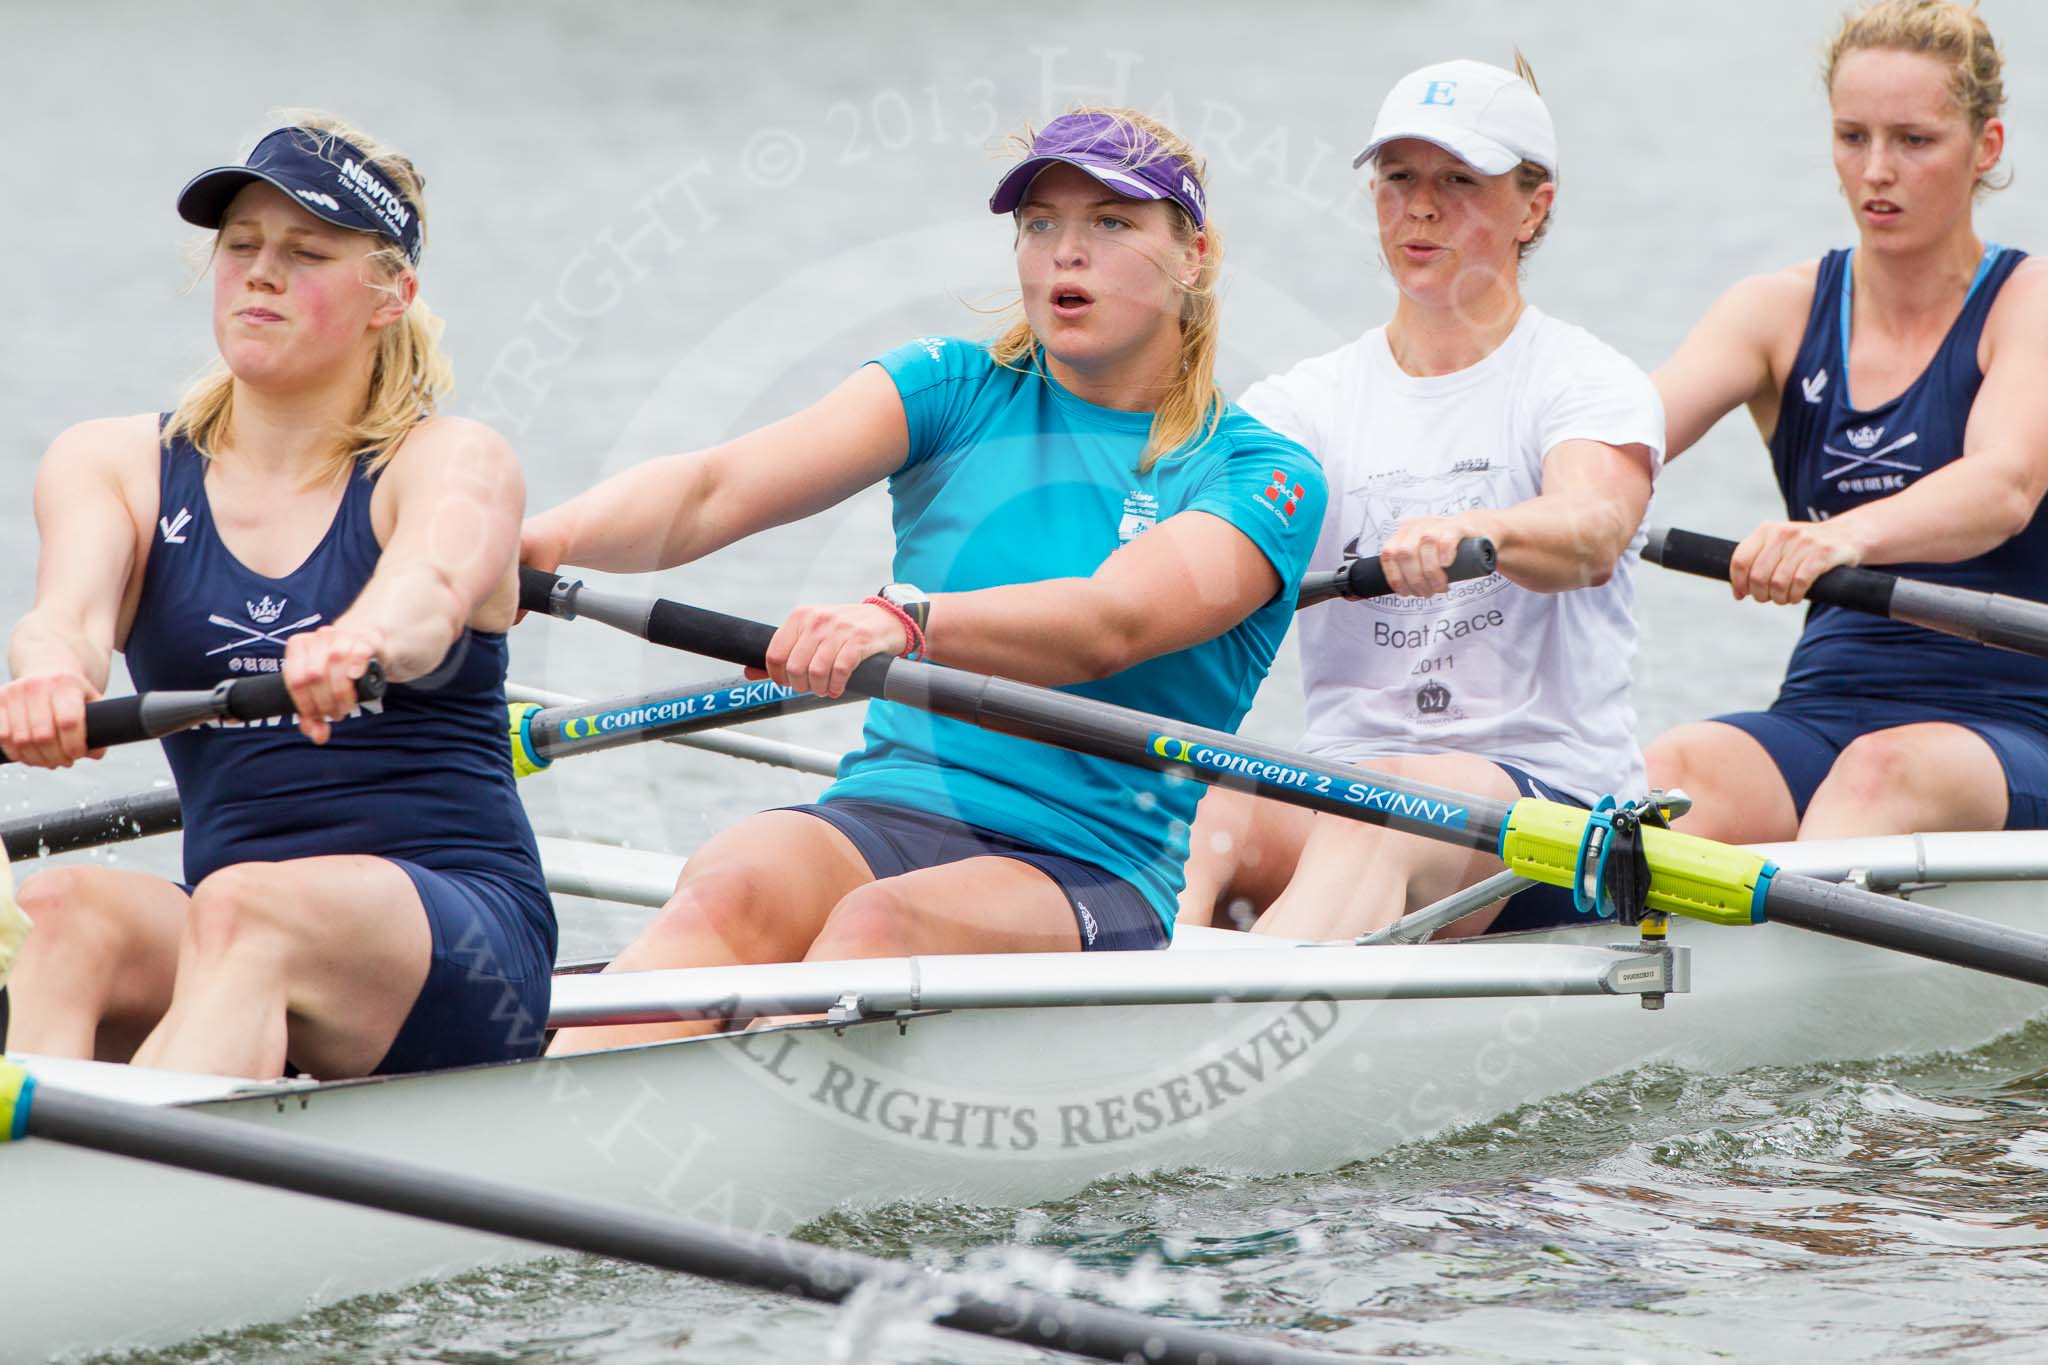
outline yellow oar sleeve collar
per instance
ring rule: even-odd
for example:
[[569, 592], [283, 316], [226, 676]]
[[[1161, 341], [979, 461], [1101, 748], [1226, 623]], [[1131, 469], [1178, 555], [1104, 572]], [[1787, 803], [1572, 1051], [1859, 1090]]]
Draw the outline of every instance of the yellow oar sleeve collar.
[[525, 778], [550, 766], [552, 759], [539, 755], [533, 747], [531, 735], [531, 719], [543, 709], [539, 705], [529, 702], [508, 703], [510, 742], [515, 778]]
[[[1744, 925], [1765, 922], [1764, 898], [1775, 865], [1744, 849], [1660, 828], [1644, 827], [1640, 832], [1652, 876], [1647, 908], [1719, 924]], [[1510, 870], [1542, 884], [1571, 888], [1590, 812], [1576, 806], [1525, 797], [1514, 804], [1502, 833], [1500, 856]]]
[[26, 1137], [29, 1112], [36, 1081], [23, 1068], [0, 1057], [0, 1141], [15, 1141]]

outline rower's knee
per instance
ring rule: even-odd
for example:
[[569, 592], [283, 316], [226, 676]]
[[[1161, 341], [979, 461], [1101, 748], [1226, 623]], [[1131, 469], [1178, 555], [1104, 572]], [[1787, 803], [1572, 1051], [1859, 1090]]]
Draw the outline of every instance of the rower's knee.
[[45, 870], [24, 881], [16, 901], [34, 924], [28, 943], [44, 969], [56, 968], [70, 974], [82, 972], [110, 979], [131, 947], [118, 916], [95, 896], [95, 869], [66, 867]]
[[1713, 736], [1700, 725], [1684, 725], [1661, 735], [1644, 750], [1649, 786], [1666, 790], [1682, 787], [1692, 790], [1701, 786], [1703, 775], [1712, 771], [1711, 754]]
[[904, 925], [910, 908], [885, 880], [859, 886], [835, 904], [813, 946], [812, 956], [824, 959], [840, 959], [901, 956], [908, 951]]
[[202, 958], [215, 959], [231, 956], [278, 956], [290, 940], [297, 908], [286, 904], [268, 863], [241, 863], [211, 873], [194, 887], [185, 930], [186, 941]]
[[1871, 810], [1909, 803], [1917, 767], [1913, 742], [1892, 732], [1881, 730], [1862, 735], [1846, 745], [1830, 768], [1816, 801], [1843, 802], [1856, 809]]
[[782, 937], [773, 931], [777, 919], [776, 908], [761, 894], [762, 878], [749, 869], [724, 869], [693, 874], [686, 871], [675, 891], [640, 936], [639, 943], [646, 946], [674, 945], [681, 957], [690, 957], [689, 947], [707, 934], [722, 943], [740, 961], [763, 961], [776, 956], [771, 947]]
[[1720, 723], [1683, 725], [1659, 737], [1644, 752], [1649, 787], [1666, 791], [1683, 791], [1693, 802], [1690, 811], [1674, 827], [1696, 836], [1735, 842], [1749, 842], [1793, 838], [1797, 827], [1796, 809], [1771, 756], [1744, 732]]

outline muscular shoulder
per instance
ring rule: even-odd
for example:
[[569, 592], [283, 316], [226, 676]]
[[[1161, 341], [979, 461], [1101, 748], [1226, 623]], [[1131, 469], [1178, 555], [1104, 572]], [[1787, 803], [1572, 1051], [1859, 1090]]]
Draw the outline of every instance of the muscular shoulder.
[[391, 469], [416, 469], [453, 462], [462, 465], [466, 471], [479, 474], [518, 470], [517, 458], [508, 441], [491, 426], [469, 418], [436, 415], [420, 422], [403, 440], [392, 460]]
[[417, 497], [432, 500], [458, 492], [465, 498], [520, 514], [525, 504], [525, 483], [519, 463], [510, 443], [495, 429], [474, 419], [435, 415], [419, 423], [401, 443], [379, 481], [371, 506], [382, 535], [399, 502]]
[[1760, 390], [1749, 399], [1769, 398], [1782, 386], [1803, 338], [1813, 302], [1821, 261], [1817, 258], [1776, 271], [1747, 277], [1724, 291], [1697, 328], [1693, 341], [1704, 340], [1714, 353], [1734, 357], [1747, 357], [1761, 366]]
[[1714, 311], [1761, 338], [1778, 338], [1789, 332], [1802, 333], [1812, 302], [1821, 260], [1814, 258], [1777, 271], [1747, 277], [1726, 290], [1714, 306]]
[[1995, 345], [2002, 339], [2024, 337], [2037, 341], [2048, 332], [2048, 258], [2030, 256], [2016, 267], [2001, 288], [1986, 320], [1986, 339]]
[[155, 487], [159, 427], [157, 414], [147, 413], [129, 416], [92, 419], [70, 426], [52, 441], [44, 457], [41, 478], [68, 482], [74, 480], [109, 480], [124, 487]]
[[105, 463], [149, 457], [153, 459], [158, 446], [159, 418], [154, 412], [134, 415], [91, 419], [77, 423], [61, 432], [48, 447], [51, 453], [61, 452], [74, 459]]

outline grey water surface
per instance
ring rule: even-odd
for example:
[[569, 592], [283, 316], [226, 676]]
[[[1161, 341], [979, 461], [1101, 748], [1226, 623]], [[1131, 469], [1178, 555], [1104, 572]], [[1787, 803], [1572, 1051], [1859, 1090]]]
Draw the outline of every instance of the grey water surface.
[[[206, 307], [171, 200], [190, 173], [239, 155], [285, 104], [333, 108], [399, 144], [428, 175], [431, 243], [422, 276], [458, 364], [457, 411], [497, 424], [521, 450], [535, 509], [645, 455], [705, 444], [801, 407], [866, 358], [915, 334], [984, 334], [1011, 281], [1007, 225], [984, 212], [1002, 136], [1079, 98], [1141, 105], [1182, 128], [1211, 160], [1211, 204], [1228, 240], [1224, 378], [1230, 390], [1383, 321], [1392, 303], [1351, 159], [1389, 82], [1427, 60], [1527, 52], [1558, 118], [1563, 164], [1556, 225], [1527, 270], [1531, 298], [1653, 366], [1727, 284], [1847, 242], [1853, 229], [1832, 181], [1818, 53], [1840, 7], [1831, 0], [1741, 0], [1701, 6], [1608, 2], [1091, 5], [843, 4], [30, 4], [0, 2], [0, 245], [10, 307], [0, 367], [0, 617], [30, 604], [36, 540], [28, 493], [44, 445], [81, 418], [163, 408], [212, 354]], [[2048, 1327], [2048, 1143], [2041, 1135], [2048, 1029], [2039, 1023], [1970, 1054], [1710, 1077], [1651, 1067], [1342, 1170], [1251, 1182], [1197, 1171], [1104, 1183], [1042, 1208], [912, 1207], [831, 1218], [804, 1229], [814, 1239], [940, 1265], [971, 1264], [1364, 1356], [1510, 1360], [2026, 1359]], [[161, 1361], [1025, 1361], [1030, 1351], [951, 1338], [886, 1302], [835, 1312], [598, 1262], [564, 1259], [441, 1282], [159, 1354]], [[541, 831], [686, 852], [742, 812], [813, 795], [817, 779], [655, 746], [580, 759], [527, 786]], [[1793, 613], [1730, 602], [1725, 589], [1645, 569], [1638, 581], [1640, 732], [1768, 700], [1799, 623]], [[796, 602], [865, 593], [887, 576], [887, 503], [876, 493], [658, 578], [665, 594], [770, 619]], [[1983, 6], [2009, 54], [2011, 187], [1979, 210], [1986, 237], [2043, 245], [2048, 8], [2013, 0]], [[725, 672], [586, 626], [530, 620], [514, 634], [515, 678], [584, 696], [624, 694]], [[1776, 504], [1760, 441], [1735, 417], [1661, 478], [1657, 520], [1738, 536]], [[165, 781], [161, 756], [140, 746], [65, 773], [0, 774], [0, 814], [50, 807]], [[593, 956], [625, 941], [639, 913], [564, 902], [564, 954]], [[1268, 680], [1248, 729], [1282, 743], [1299, 734], [1292, 656]], [[838, 752], [851, 741], [854, 711], [784, 721], [776, 733]], [[174, 838], [85, 856], [159, 872], [176, 870]]]

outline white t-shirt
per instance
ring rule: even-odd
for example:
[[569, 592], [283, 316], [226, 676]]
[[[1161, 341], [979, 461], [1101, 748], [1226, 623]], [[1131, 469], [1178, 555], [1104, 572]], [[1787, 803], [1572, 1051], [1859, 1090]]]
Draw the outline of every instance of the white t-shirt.
[[[1436, 597], [1327, 602], [1299, 614], [1308, 724], [1304, 748], [1349, 762], [1384, 754], [1470, 753], [1510, 764], [1576, 796], [1641, 794], [1646, 780], [1629, 690], [1636, 638], [1631, 590], [1642, 534], [1640, 530], [1605, 586], [1555, 593], [1530, 592], [1497, 575], [1459, 583]], [[1584, 330], [1550, 318], [1529, 306], [1505, 341], [1482, 361], [1449, 375], [1416, 378], [1399, 369], [1381, 327], [1348, 345], [1255, 384], [1238, 401], [1249, 413], [1319, 456], [1329, 481], [1328, 510], [1311, 566], [1325, 570], [1376, 552], [1385, 537], [1406, 518], [1510, 506], [1540, 494], [1544, 456], [1563, 442], [1578, 439], [1648, 447], [1661, 467], [1665, 418], [1655, 387], [1638, 367]]]

